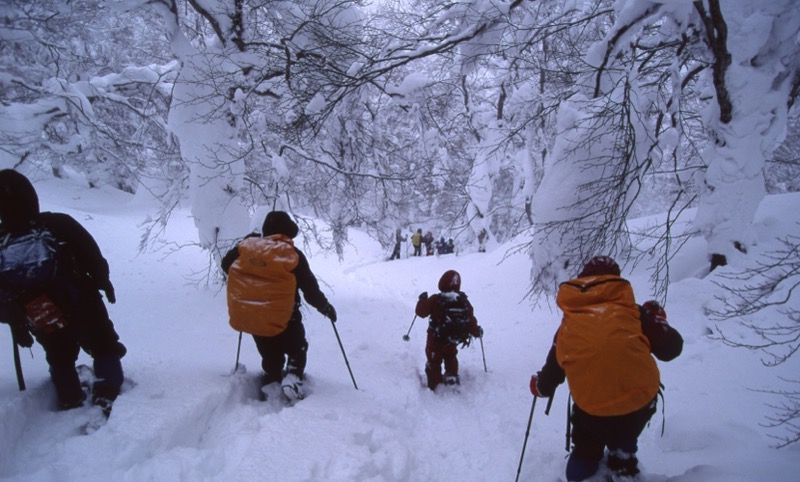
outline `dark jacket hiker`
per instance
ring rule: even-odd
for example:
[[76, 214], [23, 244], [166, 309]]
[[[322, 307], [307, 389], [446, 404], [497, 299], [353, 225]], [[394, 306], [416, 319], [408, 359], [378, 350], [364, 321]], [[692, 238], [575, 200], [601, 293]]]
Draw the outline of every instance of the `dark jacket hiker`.
[[11, 323], [16, 341], [23, 346], [31, 346], [29, 331], [44, 348], [52, 380], [55, 386], [60, 408], [67, 409], [81, 406], [86, 396], [81, 387], [75, 364], [81, 348], [92, 357], [96, 379], [92, 388], [92, 402], [102, 407], [107, 416], [123, 382], [123, 373], [120, 361], [126, 350], [120, 342], [99, 292], [104, 291], [110, 303], [115, 303], [114, 289], [109, 278], [109, 266], [92, 236], [73, 218], [63, 213], [39, 212], [38, 196], [28, 178], [12, 170], [2, 170], [0, 174], [0, 238], [5, 243], [35, 230], [53, 239], [57, 245], [59, 269], [51, 282], [41, 286], [34, 285], [15, 294], [9, 286], [4, 300], [0, 301], [0, 316], [3, 322]]
[[305, 256], [293, 243], [293, 239], [298, 233], [298, 227], [284, 211], [273, 211], [267, 215], [262, 228], [262, 235], [250, 234], [225, 255], [222, 261], [222, 269], [228, 274], [227, 287], [228, 308], [231, 326], [235, 329], [251, 334], [262, 358], [262, 367], [264, 371], [262, 392], [267, 396], [278, 386], [282, 386], [284, 394], [291, 399], [304, 398], [303, 385], [308, 346], [302, 321], [300, 290], [307, 302], [332, 321], [336, 322], [336, 311], [322, 292]]
[[663, 361], [672, 360], [682, 352], [683, 340], [679, 333], [667, 324], [665, 311], [656, 301], [648, 301], [640, 307], [635, 302], [630, 282], [620, 277], [619, 266], [609, 257], [597, 256], [588, 263], [578, 277], [560, 284], [556, 300], [564, 315], [543, 368], [531, 377], [530, 390], [534, 396], [552, 397], [557, 386], [567, 380], [574, 402], [571, 416], [573, 448], [567, 464], [566, 475], [569, 481], [585, 480], [595, 474], [607, 448], [608, 452], [607, 465], [617, 476], [632, 477], [639, 473], [637, 456], [638, 438], [655, 411], [660, 379], [659, 371], [653, 356]]

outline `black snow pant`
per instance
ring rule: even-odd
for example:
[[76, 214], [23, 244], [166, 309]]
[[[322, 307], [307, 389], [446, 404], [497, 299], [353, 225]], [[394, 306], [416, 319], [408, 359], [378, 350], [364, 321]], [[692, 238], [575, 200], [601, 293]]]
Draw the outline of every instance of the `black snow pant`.
[[262, 380], [263, 385], [282, 381], [284, 374], [284, 365], [286, 365], [286, 374], [292, 373], [302, 380], [307, 362], [307, 355], [308, 343], [305, 336], [305, 329], [299, 314], [289, 322], [286, 329], [277, 335], [268, 337], [253, 335], [256, 346], [262, 359], [262, 368], [265, 373]]
[[81, 294], [77, 309], [68, 318], [70, 323], [65, 327], [51, 333], [33, 333], [45, 352], [51, 377], [55, 387], [60, 407], [69, 408], [81, 405], [84, 397], [75, 365], [81, 348], [92, 357], [95, 379], [92, 389], [93, 396], [114, 400], [118, 395], [124, 380], [123, 372], [120, 360], [127, 350], [119, 341], [119, 337], [109, 316], [103, 301], [98, 292], [86, 292]]
[[657, 396], [643, 407], [631, 413], [618, 416], [595, 416], [587, 413], [574, 404], [571, 416], [573, 448], [567, 466], [566, 474], [569, 481], [576, 481], [583, 480], [593, 475], [597, 470], [604, 455], [605, 447], [611, 452], [621, 453], [628, 457], [634, 457], [638, 449], [638, 438], [656, 410]]

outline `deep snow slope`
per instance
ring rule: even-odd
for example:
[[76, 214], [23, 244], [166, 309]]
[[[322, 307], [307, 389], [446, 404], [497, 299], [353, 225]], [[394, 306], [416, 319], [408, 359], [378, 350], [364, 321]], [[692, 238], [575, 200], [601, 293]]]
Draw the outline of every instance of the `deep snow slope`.
[[[28, 391], [17, 392], [8, 331], [0, 328], [0, 438], [0, 480], [140, 480], [177, 481], [221, 480], [330, 481], [512, 481], [516, 473], [532, 401], [527, 378], [542, 365], [560, 315], [546, 299], [535, 305], [526, 298], [530, 263], [524, 254], [507, 254], [507, 247], [490, 252], [384, 261], [387, 253], [355, 231], [343, 263], [298, 241], [339, 314], [338, 333], [359, 389], [354, 388], [332, 325], [312, 308], [304, 312], [309, 341], [309, 397], [292, 407], [256, 401], [259, 359], [251, 339], [242, 338], [239, 361], [245, 368], [233, 374], [239, 336], [227, 326], [224, 288], [208, 278], [208, 256], [192, 245], [194, 226], [186, 210], [177, 210], [164, 236], [170, 244], [157, 251], [137, 252], [141, 224], [151, 206], [113, 192], [81, 189], [64, 182], [38, 183], [44, 209], [69, 212], [94, 234], [111, 265], [118, 303], [108, 307], [129, 353], [123, 361], [127, 382], [107, 425], [91, 435], [79, 435], [90, 409], [56, 413], [43, 352], [38, 346], [22, 352]], [[717, 288], [707, 279], [697, 278], [704, 261], [704, 244], [692, 240], [676, 261], [667, 309], [671, 323], [685, 335], [685, 353], [672, 363], [660, 365], [666, 389], [665, 434], [661, 437], [661, 410], [640, 439], [640, 456], [648, 481], [792, 481], [800, 469], [797, 447], [773, 450], [769, 430], [762, 426], [774, 396], [756, 390], [778, 387], [778, 376], [797, 376], [797, 361], [770, 370], [759, 363], [759, 354], [728, 348], [713, 336], [718, 327], [705, 314]], [[435, 292], [439, 276], [447, 269], [459, 270], [486, 337], [460, 352], [463, 383], [458, 392], [433, 393], [421, 386], [426, 320], [414, 318], [413, 308], [420, 291]], [[544, 400], [537, 403], [520, 479], [552, 481], [563, 479], [567, 387], [562, 385], [557, 392], [550, 416], [544, 416]], [[784, 206], [798, 203], [795, 195], [775, 198], [761, 215], [765, 233], [792, 229]], [[641, 302], [649, 297], [646, 266], [629, 274]], [[749, 334], [732, 325], [731, 329], [744, 338]], [[401, 340], [413, 322], [409, 342]]]

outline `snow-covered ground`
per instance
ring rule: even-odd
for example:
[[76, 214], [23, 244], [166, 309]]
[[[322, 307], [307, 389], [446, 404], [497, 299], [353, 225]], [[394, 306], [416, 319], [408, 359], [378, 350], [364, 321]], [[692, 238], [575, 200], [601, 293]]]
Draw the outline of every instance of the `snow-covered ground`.
[[[303, 311], [309, 340], [309, 397], [290, 408], [256, 401], [259, 359], [251, 338], [243, 337], [240, 360], [247, 372], [233, 374], [239, 335], [228, 327], [223, 286], [204, 286], [208, 255], [191, 245], [197, 233], [186, 210], [177, 211], [165, 235], [182, 250], [139, 253], [140, 224], [152, 206], [114, 191], [83, 189], [62, 180], [37, 183], [43, 209], [70, 213], [94, 235], [110, 263], [118, 301], [108, 308], [129, 352], [123, 361], [127, 382], [107, 424], [91, 435], [79, 434], [90, 408], [57, 413], [43, 352], [39, 346], [21, 352], [28, 391], [17, 391], [8, 329], [0, 328], [0, 479], [47, 481], [245, 481], [509, 481], [515, 478], [533, 396], [528, 391], [529, 376], [541, 367], [560, 317], [550, 301], [534, 306], [526, 297], [531, 262], [523, 253], [506, 257], [510, 245], [488, 252], [384, 261], [388, 253], [355, 231], [343, 263], [298, 241], [339, 314], [337, 328], [358, 386], [355, 390], [331, 324], [313, 309]], [[779, 432], [764, 427], [770, 405], [782, 400], [764, 391], [785, 388], [778, 377], [797, 379], [799, 357], [773, 369], [762, 366], [759, 353], [731, 348], [709, 335], [720, 327], [733, 336], [753, 336], [733, 322], [712, 322], [705, 313], [720, 288], [697, 276], [706, 264], [704, 242], [692, 239], [674, 263], [667, 307], [670, 322], [685, 336], [684, 352], [676, 361], [660, 365], [666, 393], [664, 436], [661, 409], [640, 438], [640, 460], [648, 481], [794, 481], [800, 479], [800, 445], [771, 449]], [[458, 269], [484, 331], [485, 372], [480, 343], [460, 351], [462, 379], [460, 393], [433, 393], [420, 386], [426, 320], [416, 319], [408, 343], [402, 339], [414, 319], [413, 307], [420, 291], [435, 292], [439, 276], [447, 269]], [[537, 403], [520, 480], [554, 481], [564, 479], [567, 388], [559, 387], [550, 416], [544, 416], [545, 401]], [[767, 198], [759, 214], [760, 251], [776, 233], [798, 232], [800, 196], [794, 194]], [[651, 297], [647, 268], [640, 264], [634, 272], [626, 271], [641, 302]]]

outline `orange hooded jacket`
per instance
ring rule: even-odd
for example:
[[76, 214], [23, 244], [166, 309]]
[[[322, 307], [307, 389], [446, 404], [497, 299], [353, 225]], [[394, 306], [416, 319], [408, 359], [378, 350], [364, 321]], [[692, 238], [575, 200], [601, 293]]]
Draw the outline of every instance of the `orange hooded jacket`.
[[624, 415], [640, 408], [654, 398], [659, 388], [660, 376], [656, 363], [650, 353], [649, 341], [642, 332], [638, 308], [635, 302], [632, 288], [627, 280], [613, 275], [601, 275], [576, 278], [560, 284], [556, 300], [564, 315], [556, 337], [556, 356], [558, 363], [564, 370], [573, 399], [580, 408], [591, 415], [602, 416]]

